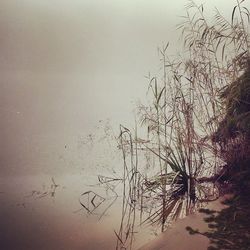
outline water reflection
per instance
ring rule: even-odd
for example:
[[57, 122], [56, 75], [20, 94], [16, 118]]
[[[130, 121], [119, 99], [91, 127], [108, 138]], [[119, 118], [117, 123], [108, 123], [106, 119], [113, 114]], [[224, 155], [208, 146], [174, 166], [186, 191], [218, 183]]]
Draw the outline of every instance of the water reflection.
[[[86, 184], [83, 184], [83, 176], [64, 176], [56, 177], [57, 182], [51, 184], [51, 178], [48, 176], [22, 176], [5, 179], [1, 178], [1, 187], [2, 193], [0, 197], [1, 201], [1, 223], [0, 228], [1, 232], [1, 249], [97, 249], [114, 249], [115, 241], [115, 236], [113, 232], [119, 220], [119, 214], [115, 207], [111, 207], [107, 213], [99, 221], [100, 212], [104, 209], [98, 206], [101, 210], [97, 211], [97, 196], [91, 203], [96, 205], [95, 212], [89, 217], [85, 210], [74, 214], [74, 211], [79, 210], [80, 206], [78, 199], [79, 193], [86, 189]], [[101, 191], [96, 188], [96, 193]]]
[[[115, 249], [116, 241], [116, 237], [114, 232], [119, 226], [121, 215], [121, 197], [115, 193], [120, 192], [121, 188], [118, 184], [119, 180], [112, 184], [106, 180], [106, 184], [99, 185], [97, 177], [93, 176], [72, 175], [56, 176], [38, 175], [36, 176], [21, 176], [5, 178], [1, 178], [0, 184], [1, 196], [0, 194], [1, 206], [1, 223], [0, 228], [1, 232], [1, 248], [6, 250], [11, 249], [36, 249], [40, 250], [69, 249], [87, 249], [95, 250], [106, 249], [108, 250]], [[135, 249], [141, 245], [154, 236], [149, 230], [136, 234]], [[90, 189], [93, 191], [82, 191]], [[98, 183], [91, 185], [88, 183]]]
[[[45, 174], [9, 176], [0, 178], [0, 197], [1, 205], [0, 209], [1, 219], [0, 231], [3, 232], [0, 236], [1, 248], [7, 250], [28, 249], [49, 250], [62, 249], [110, 250], [116, 248], [118, 231], [120, 227], [121, 218], [124, 214], [124, 199], [123, 192], [124, 186], [123, 165], [121, 160], [122, 155], [117, 146], [113, 131], [105, 124], [93, 134], [82, 137], [63, 146], [65, 153], [59, 158], [64, 159], [65, 163], [62, 167], [62, 173], [51, 176]], [[141, 230], [138, 222], [132, 229], [133, 237], [133, 249], [136, 249], [154, 237], [157, 232], [152, 227], [147, 227]], [[67, 170], [65, 166], [70, 165], [71, 158], [76, 160], [78, 174], [72, 174], [73, 165]], [[134, 216], [140, 218], [140, 211], [133, 206]]]
[[52, 182], [49, 188], [46, 188], [45, 184], [44, 186], [43, 184], [43, 188], [42, 192], [41, 190], [33, 190], [32, 189], [31, 194], [27, 195], [26, 198], [33, 197], [38, 198], [36, 199], [40, 198], [43, 198], [47, 196], [49, 196], [53, 198], [55, 197], [58, 186], [59, 187], [61, 186], [57, 184], [56, 183], [53, 177], [52, 176], [51, 181]]

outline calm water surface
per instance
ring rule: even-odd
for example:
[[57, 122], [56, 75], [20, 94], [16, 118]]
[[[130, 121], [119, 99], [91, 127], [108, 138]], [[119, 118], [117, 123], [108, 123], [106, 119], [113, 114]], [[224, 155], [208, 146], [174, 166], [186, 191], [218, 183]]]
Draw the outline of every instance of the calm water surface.
[[[116, 241], [114, 230], [118, 230], [120, 219], [121, 203], [119, 197], [116, 201], [109, 209], [107, 209], [115, 199], [114, 193], [108, 191], [103, 187], [91, 184], [98, 183], [96, 176], [85, 175], [70, 175], [54, 176], [52, 182], [52, 177], [47, 175], [17, 176], [0, 179], [0, 192], [1, 208], [0, 206], [1, 220], [0, 228], [1, 234], [0, 238], [1, 244], [1, 249], [35, 249], [54, 250], [65, 249], [108, 250], [115, 249]], [[81, 196], [81, 194], [90, 190], [104, 198], [104, 201], [97, 197], [94, 202], [98, 208], [94, 209], [95, 207], [87, 201], [87, 196]], [[134, 249], [141, 245], [154, 236], [147, 232], [142, 232], [135, 237], [137, 238]], [[81, 206], [80, 202], [85, 205], [90, 211], [94, 210], [91, 215]], [[90, 193], [89, 199], [92, 199], [94, 193]], [[119, 186], [117, 190], [119, 193]]]

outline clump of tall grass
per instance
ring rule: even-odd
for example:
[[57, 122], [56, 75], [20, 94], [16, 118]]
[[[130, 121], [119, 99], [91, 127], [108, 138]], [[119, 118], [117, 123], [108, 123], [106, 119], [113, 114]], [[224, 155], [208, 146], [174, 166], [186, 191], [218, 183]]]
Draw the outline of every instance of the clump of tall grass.
[[[176, 58], [172, 58], [167, 55], [169, 43], [158, 50], [160, 57], [161, 71], [160, 75], [148, 76], [148, 86], [149, 104], [138, 106], [138, 113], [141, 123], [141, 127], [145, 129], [145, 139], [139, 139], [136, 132], [134, 137], [130, 131], [122, 126], [120, 137], [120, 146], [123, 152], [124, 166], [124, 202], [121, 227], [117, 235], [119, 246], [125, 247], [124, 242], [132, 236], [135, 220], [135, 208], [141, 211], [140, 222], [147, 222], [161, 225], [162, 232], [170, 221], [194, 211], [201, 201], [214, 199], [219, 195], [213, 182], [209, 189], [204, 183], [207, 177], [215, 176], [220, 170], [226, 159], [222, 157], [220, 146], [214, 138], [226, 129], [231, 133], [230, 118], [236, 109], [244, 109], [249, 106], [249, 91], [244, 93], [249, 84], [249, 73], [242, 74], [244, 68], [243, 64], [249, 57], [249, 24], [250, 14], [243, 1], [237, 0], [235, 6], [232, 11], [231, 20], [225, 19], [216, 8], [214, 23], [208, 23], [203, 5], [197, 5], [194, 1], [189, 1], [186, 7], [187, 13], [182, 23], [178, 27], [182, 32], [184, 44], [184, 54]], [[249, 115], [241, 112], [239, 116], [235, 117], [233, 133], [237, 133], [239, 126], [246, 128], [248, 124]], [[227, 102], [226, 109], [221, 100], [221, 95], [225, 97]], [[139, 162], [139, 155], [143, 153], [146, 157], [144, 161]], [[239, 88], [237, 79], [241, 79], [243, 91]], [[127, 217], [125, 237], [123, 226]], [[240, 120], [242, 114], [247, 116], [246, 120]], [[128, 168], [127, 159], [130, 155], [130, 168]], [[238, 95], [247, 95], [244, 100]], [[150, 178], [145, 169], [151, 174]], [[225, 129], [224, 123], [228, 123]]]

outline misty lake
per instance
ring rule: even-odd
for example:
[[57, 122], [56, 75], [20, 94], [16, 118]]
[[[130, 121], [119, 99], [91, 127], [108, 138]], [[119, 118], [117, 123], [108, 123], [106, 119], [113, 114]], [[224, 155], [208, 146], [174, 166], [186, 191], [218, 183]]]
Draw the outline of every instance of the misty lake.
[[[1, 206], [0, 210], [1, 216], [1, 240], [2, 249], [75, 249], [90, 249], [94, 250], [105, 249], [115, 249], [117, 239], [113, 230], [118, 230], [121, 216], [121, 199], [105, 191], [103, 187], [90, 187], [87, 183], [94, 183], [96, 178], [92, 176], [76, 175], [67, 175], [57, 176], [53, 178], [58, 186], [54, 186], [50, 176], [42, 175], [36, 176], [22, 176], [7, 178], [1, 178], [0, 184], [1, 196]], [[89, 190], [93, 191], [105, 199], [99, 206], [100, 201], [95, 198], [95, 203], [99, 207], [95, 210], [93, 205], [88, 203], [86, 199], [81, 197], [81, 194]], [[139, 246], [145, 243], [154, 237], [153, 233], [148, 230], [136, 234], [135, 246]], [[88, 213], [86, 209], [81, 206], [80, 201], [87, 206], [92, 213]]]
[[[102, 249], [106, 250], [115, 249], [117, 238], [115, 234], [119, 229], [121, 218], [121, 208], [122, 186], [120, 181], [122, 170], [121, 154], [117, 147], [116, 142], [111, 140], [107, 130], [98, 129], [95, 135], [87, 135], [81, 140], [72, 140], [66, 145], [61, 145], [66, 153], [57, 156], [62, 160], [62, 172], [54, 175], [48, 174], [34, 174], [24, 175], [1, 177], [0, 184], [0, 197], [1, 205], [0, 209], [1, 219], [1, 223], [0, 228], [1, 234], [0, 238], [2, 249], [49, 249], [75, 249], [98, 250]], [[149, 227], [145, 227], [144, 230], [139, 230], [135, 234], [134, 248], [139, 247], [147, 242], [155, 236], [155, 232]], [[109, 184], [101, 184], [100, 181], [106, 176], [117, 180]], [[73, 170], [80, 172], [76, 174], [72, 174], [71, 164], [79, 166]], [[69, 159], [76, 159], [74, 161], [67, 162], [67, 154], [70, 154]], [[67, 153], [71, 149], [75, 153]], [[85, 161], [80, 161], [82, 157]]]
[[[0, 248], [4, 250], [87, 250], [138, 249], [164, 231], [174, 221], [196, 211], [202, 202], [218, 198], [218, 187], [198, 182], [200, 177], [213, 176], [225, 162], [218, 155], [218, 145], [210, 140], [222, 118], [221, 101], [217, 100], [219, 89], [227, 85], [240, 71], [232, 71], [228, 65], [234, 65], [234, 51], [244, 55], [240, 50], [244, 36], [232, 25], [226, 30], [240, 33], [238, 43], [234, 43], [235, 49], [220, 41], [231, 36], [218, 36], [215, 26], [206, 27], [214, 15], [214, 6], [223, 12], [221, 17], [216, 11], [216, 18], [220, 21], [224, 14], [230, 23], [235, 11], [235, 0], [205, 1], [208, 21], [203, 17], [203, 5], [202, 1], [195, 7], [192, 1], [180, 0], [173, 3], [169, 1], [116, 1], [60, 0], [30, 1], [0, 0], [1, 46], [0, 69], [1, 73], [0, 94], [0, 218]], [[187, 11], [189, 7], [193, 17], [195, 29]], [[250, 48], [246, 38], [246, 47]]]

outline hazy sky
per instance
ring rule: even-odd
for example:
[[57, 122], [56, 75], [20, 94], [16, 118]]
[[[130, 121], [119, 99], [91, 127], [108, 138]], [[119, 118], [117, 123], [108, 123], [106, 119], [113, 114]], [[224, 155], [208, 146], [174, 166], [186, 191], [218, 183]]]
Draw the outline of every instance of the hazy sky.
[[[170, 40], [172, 54], [179, 47], [176, 26], [181, 20], [180, 16], [185, 14], [184, 6], [187, 0], [114, 0], [110, 1], [98, 0], [0, 0], [0, 7], [0, 71], [1, 75], [0, 86], [0, 155], [1, 173], [9, 173], [14, 174], [27, 173], [32, 169], [39, 171], [50, 171], [53, 167], [53, 162], [46, 162], [46, 155], [50, 154], [52, 146], [54, 155], [58, 154], [58, 150], [63, 148], [69, 137], [87, 132], [101, 119], [111, 118], [115, 124], [130, 122], [132, 118], [131, 112], [134, 101], [144, 97], [146, 90], [147, 83], [144, 77], [150, 69], [156, 73], [158, 66], [157, 47]], [[232, 0], [203, 1], [209, 12], [212, 16], [212, 6], [216, 6], [229, 17], [234, 1]]]

